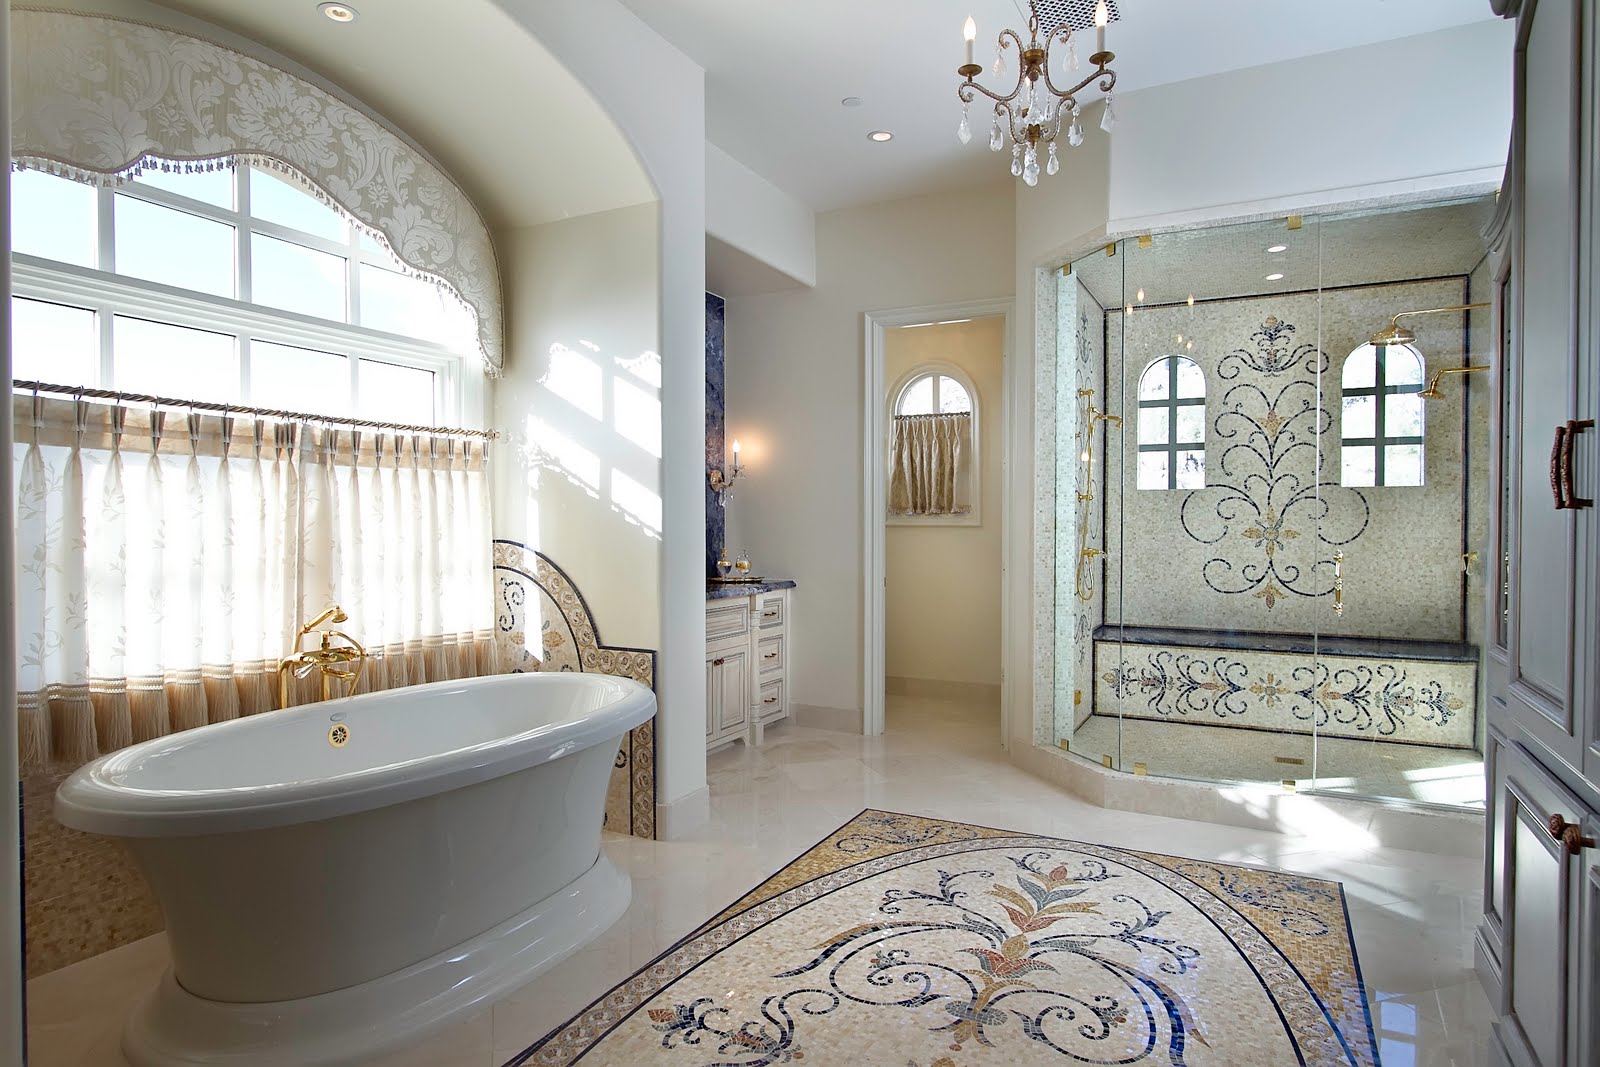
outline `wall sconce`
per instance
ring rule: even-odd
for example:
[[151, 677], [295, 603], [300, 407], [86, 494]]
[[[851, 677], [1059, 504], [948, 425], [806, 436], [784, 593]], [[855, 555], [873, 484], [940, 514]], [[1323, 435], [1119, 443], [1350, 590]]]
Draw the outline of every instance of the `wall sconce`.
[[732, 443], [732, 462], [727, 476], [722, 469], [714, 468], [708, 472], [708, 482], [711, 489], [718, 494], [719, 506], [726, 507], [733, 494], [733, 486], [742, 472], [740, 464], [740, 443], [736, 438]]

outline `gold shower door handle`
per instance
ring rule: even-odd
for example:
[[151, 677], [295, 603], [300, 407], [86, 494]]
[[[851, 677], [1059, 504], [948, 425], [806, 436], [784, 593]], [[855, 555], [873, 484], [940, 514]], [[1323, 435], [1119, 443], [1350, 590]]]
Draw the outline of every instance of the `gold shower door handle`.
[[1343, 599], [1344, 585], [1344, 554], [1341, 550], [1334, 554], [1333, 607], [1335, 615], [1342, 618], [1345, 611]]

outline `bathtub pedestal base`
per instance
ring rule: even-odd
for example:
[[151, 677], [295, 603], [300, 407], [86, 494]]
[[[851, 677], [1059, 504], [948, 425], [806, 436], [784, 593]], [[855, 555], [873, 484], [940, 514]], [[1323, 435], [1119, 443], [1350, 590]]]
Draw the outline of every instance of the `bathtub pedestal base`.
[[171, 971], [133, 1013], [124, 1032], [123, 1051], [136, 1067], [191, 1065], [214, 1067], [331, 1067], [353, 1063], [408, 1044], [529, 981], [605, 931], [626, 911], [631, 897], [631, 882], [602, 852], [593, 867], [566, 888], [484, 933], [419, 963], [368, 982], [301, 1000], [244, 1004], [224, 1003], [198, 998], [181, 988]]

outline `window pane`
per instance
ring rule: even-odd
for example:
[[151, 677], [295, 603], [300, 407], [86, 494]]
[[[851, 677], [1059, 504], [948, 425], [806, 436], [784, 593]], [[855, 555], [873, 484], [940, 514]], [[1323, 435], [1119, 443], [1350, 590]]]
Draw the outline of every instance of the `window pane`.
[[434, 372], [363, 359], [359, 363], [359, 417], [415, 425], [431, 425], [435, 424], [434, 405]]
[[96, 192], [95, 187], [31, 170], [11, 173], [11, 219], [12, 251], [92, 268], [96, 263]]
[[1356, 446], [1344, 445], [1341, 450], [1342, 473], [1341, 484], [1348, 486], [1373, 486], [1375, 482], [1375, 463], [1374, 448], [1370, 446]]
[[337, 321], [346, 320], [346, 262], [344, 258], [260, 234], [251, 234], [251, 290], [254, 303]]
[[1187, 359], [1177, 359], [1178, 394], [1178, 398], [1202, 398], [1205, 394], [1204, 376], [1197, 364]]
[[1391, 486], [1419, 486], [1423, 485], [1422, 448], [1418, 444], [1385, 446], [1385, 469], [1384, 484]]
[[219, 207], [231, 209], [234, 205], [234, 191], [235, 173], [233, 169], [225, 167], [221, 169], [188, 173], [178, 173], [147, 170], [134, 183], [168, 191]]
[[350, 411], [350, 375], [348, 358], [344, 355], [283, 345], [252, 339], [250, 347], [251, 404], [258, 406], [315, 413], [346, 414]]
[[1152, 364], [1144, 373], [1141, 378], [1139, 392], [1139, 399], [1144, 400], [1167, 399], [1169, 394], [1170, 359], [1161, 359]]
[[360, 295], [359, 324], [366, 327], [446, 344], [459, 351], [476, 348], [475, 329], [471, 313], [461, 303], [435, 283], [363, 263], [360, 267]]
[[225, 297], [235, 296], [233, 227], [185, 212], [117, 194], [114, 207], [116, 271], [120, 274]]
[[1139, 435], [1138, 440], [1140, 444], [1167, 444], [1169, 440], [1169, 408], [1165, 406], [1147, 408], [1141, 407], [1139, 411]]
[[13, 348], [13, 374], [15, 378], [71, 385], [94, 385], [97, 377], [97, 314], [90, 310], [23, 298], [13, 298], [12, 340]]
[[966, 390], [960, 383], [949, 377], [941, 377], [939, 381], [939, 401], [941, 413], [970, 413], [972, 409], [971, 402]]
[[1204, 461], [1204, 450], [1187, 450], [1178, 452], [1176, 458], [1176, 487], [1180, 489], [1196, 489], [1203, 488], [1205, 484]]
[[1138, 489], [1168, 489], [1168, 472], [1169, 452], [1156, 452], [1140, 453], [1138, 457], [1137, 485]]
[[1422, 359], [1416, 349], [1409, 345], [1386, 348], [1384, 356], [1386, 384], [1391, 386], [1400, 385], [1422, 385], [1424, 372]]
[[1364, 396], [1350, 397], [1343, 398], [1342, 437], [1346, 439], [1364, 439], [1374, 437], [1376, 428], [1375, 414], [1376, 410], [1376, 402], [1374, 396]]
[[119, 390], [151, 393], [176, 398], [226, 402], [237, 402], [239, 382], [236, 340], [234, 336], [116, 315], [113, 326], [114, 387]]
[[1363, 345], [1352, 353], [1345, 363], [1342, 379], [1344, 389], [1363, 388], [1373, 388], [1375, 384], [1375, 348], [1370, 345]]
[[1385, 423], [1385, 435], [1390, 438], [1401, 437], [1420, 437], [1423, 433], [1423, 402], [1418, 393], [1403, 394], [1386, 396]]
[[250, 213], [255, 217], [336, 241], [346, 241], [347, 225], [341, 214], [297, 185], [264, 170], [252, 168], [249, 177]]
[[933, 376], [925, 376], [912, 383], [902, 394], [897, 414], [902, 415], [924, 415], [933, 413]]
[[1204, 441], [1205, 427], [1205, 414], [1204, 407], [1199, 405], [1180, 406], [1177, 410], [1177, 437], [1175, 443], [1190, 444]]

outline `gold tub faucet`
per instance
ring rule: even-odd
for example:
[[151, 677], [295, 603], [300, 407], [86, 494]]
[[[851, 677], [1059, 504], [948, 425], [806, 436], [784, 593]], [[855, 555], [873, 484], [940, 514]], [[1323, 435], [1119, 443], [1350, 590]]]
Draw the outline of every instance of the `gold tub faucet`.
[[[303, 679], [314, 671], [320, 674], [321, 699], [326, 700], [333, 696], [332, 682], [335, 678], [346, 683], [343, 696], [352, 694], [358, 685], [367, 661], [367, 652], [361, 644], [347, 634], [327, 625], [348, 622], [348, 615], [335, 604], [299, 629], [294, 650], [278, 664], [279, 708], [289, 707], [289, 677]], [[304, 650], [299, 647], [304, 638], [314, 632], [320, 635], [318, 647]], [[341, 640], [343, 644], [334, 644], [334, 638]]]

